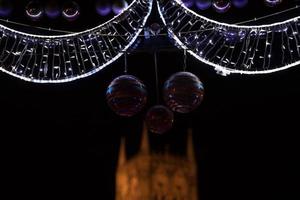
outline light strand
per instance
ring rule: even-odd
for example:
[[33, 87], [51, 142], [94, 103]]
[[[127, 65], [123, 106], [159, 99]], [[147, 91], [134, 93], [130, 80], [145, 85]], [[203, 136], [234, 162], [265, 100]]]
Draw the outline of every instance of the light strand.
[[[300, 64], [300, 37], [299, 33], [300, 23], [300, 16], [283, 22], [265, 25], [253, 26], [245, 26], [222, 23], [201, 16], [186, 8], [182, 3], [176, 0], [165, 1], [161, 0], [158, 3], [158, 8], [161, 18], [168, 29], [169, 35], [173, 38], [180, 48], [187, 48], [188, 52], [199, 60], [214, 67], [221, 74], [226, 75], [231, 73], [252, 74], [263, 74], [283, 70], [296, 65]], [[187, 34], [182, 32], [193, 31], [193, 30], [201, 32], [193, 34]]]
[[143, 29], [152, 8], [152, 0], [135, 0], [120, 14], [109, 21], [95, 28], [81, 32], [64, 35], [52, 36], [40, 35], [36, 35], [20, 32], [0, 25], [0, 70], [8, 74], [24, 80], [39, 83], [59, 83], [66, 82], [89, 76], [97, 72], [113, 62], [124, 54], [127, 50], [136, 40]]

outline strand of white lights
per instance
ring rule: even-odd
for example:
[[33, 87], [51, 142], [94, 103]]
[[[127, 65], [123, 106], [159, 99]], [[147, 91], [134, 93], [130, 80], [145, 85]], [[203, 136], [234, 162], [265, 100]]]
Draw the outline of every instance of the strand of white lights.
[[152, 8], [152, 0], [135, 0], [125, 9], [120, 14], [103, 24], [92, 29], [81, 32], [63, 35], [54, 36], [36, 35], [22, 32], [0, 25], [0, 70], [11, 75], [24, 80], [39, 83], [58, 83], [71, 81], [91, 75], [97, 72], [113, 62], [121, 56], [135, 41], [143, 29]]
[[[263, 74], [270, 73], [286, 69], [300, 64], [300, 16], [281, 22], [272, 24], [256, 26], [250, 26], [234, 25], [218, 22], [199, 15], [185, 7], [181, 1], [177, 0], [157, 0], [159, 13], [161, 18], [168, 29], [169, 35], [173, 38], [180, 48], [188, 49], [189, 53], [199, 60], [209, 65], [214, 67], [216, 71], [223, 75], [232, 73], [249, 74]], [[195, 31], [195, 33], [188, 33], [191, 31]]]

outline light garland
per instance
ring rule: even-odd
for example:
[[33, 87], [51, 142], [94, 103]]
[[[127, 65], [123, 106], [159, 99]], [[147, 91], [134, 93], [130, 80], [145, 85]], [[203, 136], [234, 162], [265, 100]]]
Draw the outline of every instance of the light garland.
[[91, 29], [81, 32], [64, 35], [55, 36], [47, 35], [35, 35], [22, 32], [0, 25], [0, 70], [8, 74], [27, 81], [39, 83], [59, 83], [71, 81], [92, 75], [118, 59], [135, 41], [143, 29], [152, 8], [152, 0], [135, 0], [125, 9], [118, 15], [105, 23]]
[[[59, 83], [71, 81], [92, 75], [118, 59], [136, 40], [140, 35], [151, 12], [152, 6], [152, 0], [135, 0], [121, 13], [107, 22], [94, 28], [81, 32], [62, 35], [36, 35], [22, 32], [12, 29], [0, 24], [0, 70], [11, 75], [24, 80], [39, 83]], [[264, 74], [283, 70], [300, 64], [300, 17], [296, 17], [286, 21], [267, 25], [253, 26], [234, 25], [218, 22], [199, 15], [185, 7], [180, 0], [157, 0], [159, 13], [163, 23], [167, 26], [169, 35], [174, 39], [179, 48], [184, 48], [189, 53], [199, 60], [214, 67], [217, 71], [224, 75], [232, 73], [249, 74]]]
[[181, 1], [177, 0], [157, 0], [159, 13], [161, 18], [168, 29], [169, 35], [173, 38], [180, 48], [188, 49], [189, 53], [199, 60], [215, 68], [215, 70], [224, 75], [232, 73], [249, 74], [263, 74], [270, 73], [286, 69], [300, 64], [300, 36], [299, 32], [300, 26], [300, 17], [296, 17], [282, 22], [265, 25], [255, 26], [250, 26], [234, 25], [218, 22], [199, 15], [185, 7]]

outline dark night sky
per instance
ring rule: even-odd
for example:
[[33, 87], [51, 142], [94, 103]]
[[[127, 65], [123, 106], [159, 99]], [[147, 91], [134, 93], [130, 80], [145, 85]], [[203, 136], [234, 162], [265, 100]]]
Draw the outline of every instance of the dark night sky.
[[[128, 155], [133, 155], [138, 149], [142, 120], [148, 108], [155, 104], [155, 76], [152, 52], [133, 52], [129, 56], [129, 72], [144, 81], [149, 90], [149, 101], [145, 110], [133, 118], [126, 119], [116, 116], [107, 106], [105, 100], [105, 90], [112, 79], [123, 73], [123, 60], [121, 59], [95, 75], [75, 82], [55, 85], [48, 84], [42, 85], [25, 82], [1, 73], [0, 78], [1, 130], [1, 181], [10, 196], [18, 195], [43, 199], [50, 196], [71, 198], [81, 196], [85, 199], [95, 199], [114, 200], [115, 167], [120, 137], [126, 136]], [[188, 71], [195, 73], [203, 81], [206, 90], [205, 99], [200, 108], [188, 115], [176, 115], [176, 121], [173, 130], [164, 136], [149, 135], [153, 149], [162, 149], [165, 144], [170, 144], [173, 152], [182, 153], [185, 147], [185, 131], [187, 127], [193, 127], [196, 152], [199, 167], [199, 191], [201, 200], [224, 199], [273, 199], [280, 197], [291, 200], [300, 198], [299, 183], [299, 149], [300, 77], [300, 66], [288, 70], [268, 75], [251, 76], [232, 75], [225, 77], [218, 75], [209, 67], [188, 56]], [[159, 73], [160, 87], [170, 75], [182, 69], [182, 52], [178, 51], [159, 52]], [[90, 19], [91, 15], [85, 15], [78, 21]], [[53, 22], [63, 27], [66, 22]]]

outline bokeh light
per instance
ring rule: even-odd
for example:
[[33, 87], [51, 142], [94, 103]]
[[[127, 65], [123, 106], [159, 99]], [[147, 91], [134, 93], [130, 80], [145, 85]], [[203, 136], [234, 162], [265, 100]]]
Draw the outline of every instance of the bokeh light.
[[212, 3], [212, 1], [210, 0], [196, 0], [195, 4], [196, 2], [196, 7], [200, 10], [205, 10], [211, 7]]
[[193, 7], [194, 3], [194, 0], [181, 0], [184, 5], [188, 8], [189, 8]]
[[10, 0], [0, 0], [0, 17], [9, 17], [11, 14], [13, 10], [13, 6]]
[[247, 6], [248, 2], [248, 0], [232, 0], [232, 4], [237, 8], [245, 8], [243, 7]]
[[45, 9], [45, 13], [47, 16], [48, 17], [52, 19], [56, 18], [60, 16], [62, 11], [61, 10], [60, 6], [58, 5], [57, 1], [51, 0], [53, 1], [50, 1], [46, 4]]
[[112, 7], [111, 3], [107, 0], [98, 0], [96, 3], [96, 12], [101, 16], [105, 16], [109, 15], [112, 11]]
[[112, 8], [112, 9], [115, 15], [117, 15], [121, 13], [127, 6], [128, 8], [128, 3], [124, 0], [117, 0], [113, 3]]

